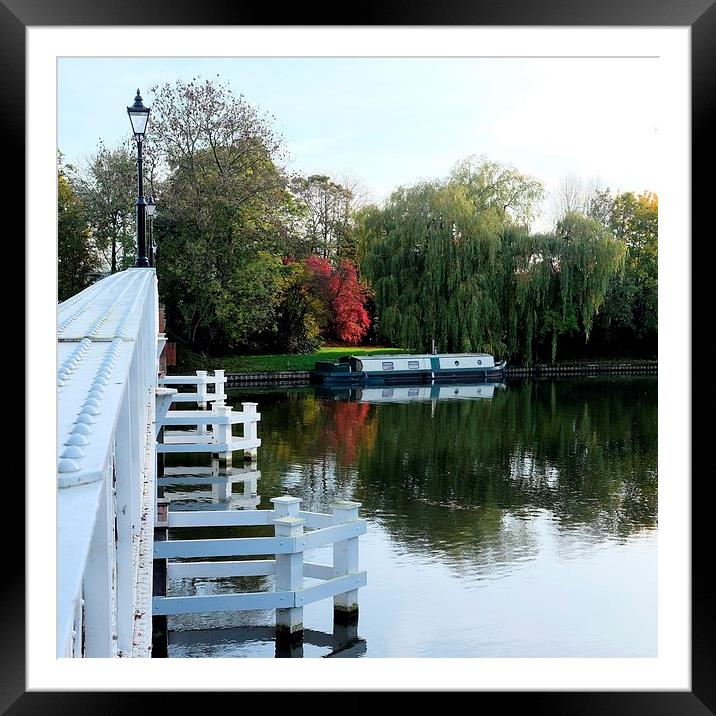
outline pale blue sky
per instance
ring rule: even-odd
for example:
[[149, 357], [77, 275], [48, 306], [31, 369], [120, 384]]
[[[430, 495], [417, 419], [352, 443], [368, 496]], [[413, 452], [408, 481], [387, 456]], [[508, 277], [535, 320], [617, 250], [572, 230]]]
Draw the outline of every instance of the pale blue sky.
[[360, 181], [379, 202], [398, 185], [446, 175], [457, 160], [469, 154], [483, 154], [543, 180], [548, 190], [556, 189], [566, 172], [600, 180], [601, 185], [623, 190], [658, 190], [658, 91], [654, 59], [310, 58], [147, 58], [62, 58], [58, 68], [58, 143], [69, 162], [81, 162], [93, 152], [100, 138], [111, 146], [130, 135], [126, 110], [139, 86], [149, 106], [153, 100], [148, 88], [155, 83], [197, 76], [226, 80], [251, 103], [275, 117], [274, 128], [284, 137], [292, 170], [337, 176], [348, 173]]

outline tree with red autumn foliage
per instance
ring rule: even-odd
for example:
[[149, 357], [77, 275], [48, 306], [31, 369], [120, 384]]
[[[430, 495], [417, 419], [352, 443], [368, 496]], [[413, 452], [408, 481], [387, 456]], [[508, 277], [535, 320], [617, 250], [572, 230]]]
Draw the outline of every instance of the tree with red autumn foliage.
[[329, 324], [327, 333], [332, 337], [345, 343], [358, 344], [368, 331], [370, 320], [366, 307], [367, 295], [366, 288], [359, 282], [355, 265], [344, 259], [335, 267], [330, 260], [314, 255], [305, 259], [305, 265], [312, 275], [317, 293], [321, 295], [329, 309]]

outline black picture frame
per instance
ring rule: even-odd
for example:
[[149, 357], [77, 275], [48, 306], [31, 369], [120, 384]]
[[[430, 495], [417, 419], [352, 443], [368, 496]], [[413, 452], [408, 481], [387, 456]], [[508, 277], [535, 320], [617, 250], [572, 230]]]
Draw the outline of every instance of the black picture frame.
[[[692, 153], [692, 236], [699, 236], [699, 261], [692, 261], [692, 269], [708, 270], [713, 265], [703, 253], [714, 245], [713, 230], [705, 221], [713, 182], [715, 114], [716, 104], [716, 0], [541, 0], [502, 0], [498, 2], [452, 0], [396, 0], [384, 3], [370, 2], [352, 9], [362, 25], [605, 26], [690, 26], [692, 47], [692, 147], [699, 149]], [[0, 118], [6, 167], [14, 167], [6, 207], [24, 207], [24, 178], [25, 154], [25, 29], [29, 26], [58, 26], [129, 25], [135, 17], [138, 25], [244, 26], [263, 25], [319, 25], [342, 24], [334, 10], [342, 6], [320, 2], [291, 4], [286, 7], [218, 0], [206, 4], [187, 0], [124, 0], [120, 3], [103, 0], [0, 0], [0, 67], [4, 68], [0, 92]], [[716, 595], [708, 583], [713, 562], [709, 494], [710, 470], [669, 477], [692, 485], [692, 691], [674, 692], [511, 692], [496, 694], [482, 693], [478, 696], [480, 709], [496, 695], [502, 707], [523, 708], [531, 712], [590, 714], [716, 714]], [[0, 620], [1, 669], [0, 674], [0, 711], [12, 714], [60, 713], [66, 710], [87, 713], [127, 713], [129, 709], [147, 711], [149, 694], [86, 692], [25, 692], [25, 589], [23, 553], [9, 549], [5, 553]], [[693, 301], [692, 326], [704, 326], [710, 303]], [[709, 422], [692, 419], [692, 445], [704, 444]], [[687, 359], [693, 346], [676, 346], [676, 361]], [[698, 244], [684, 236], [684, 246], [693, 252]], [[699, 391], [696, 397], [704, 404], [709, 391]], [[699, 286], [699, 273], [692, 270], [693, 285]], [[21, 220], [18, 230], [24, 231], [23, 213], [14, 211]], [[189, 705], [190, 694], [181, 694], [184, 705]]]

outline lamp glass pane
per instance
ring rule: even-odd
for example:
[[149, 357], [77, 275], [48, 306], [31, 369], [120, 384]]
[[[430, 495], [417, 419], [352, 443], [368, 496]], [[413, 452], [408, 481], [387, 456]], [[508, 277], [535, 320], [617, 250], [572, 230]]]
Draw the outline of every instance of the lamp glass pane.
[[148, 112], [128, 112], [134, 133], [143, 135], [145, 133], [149, 114]]

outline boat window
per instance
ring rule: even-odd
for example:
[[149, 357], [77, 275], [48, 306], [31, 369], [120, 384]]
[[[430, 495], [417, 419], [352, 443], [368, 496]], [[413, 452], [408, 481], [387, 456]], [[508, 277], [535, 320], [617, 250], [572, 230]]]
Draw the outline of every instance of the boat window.
[[459, 366], [459, 361], [457, 360], [455, 360], [455, 366]]
[[394, 393], [393, 389], [391, 388], [384, 388], [382, 391], [382, 397], [392, 397]]
[[382, 369], [385, 370], [393, 370], [394, 368], [394, 363], [391, 361], [386, 361], [382, 362]]
[[408, 396], [415, 396], [419, 395], [419, 388], [415, 387], [413, 388], [409, 388], [408, 391]]
[[411, 369], [418, 369], [420, 366], [419, 361], [415, 360], [409, 360], [408, 363], [408, 368]]
[[482, 365], [482, 360], [480, 359], [478, 359], [477, 362], [478, 365]]

